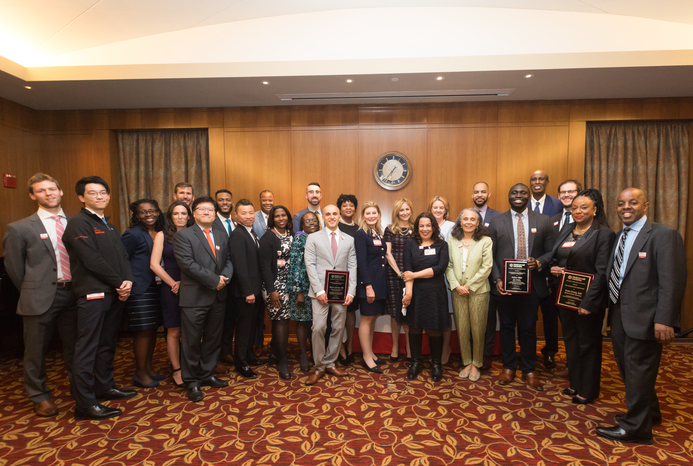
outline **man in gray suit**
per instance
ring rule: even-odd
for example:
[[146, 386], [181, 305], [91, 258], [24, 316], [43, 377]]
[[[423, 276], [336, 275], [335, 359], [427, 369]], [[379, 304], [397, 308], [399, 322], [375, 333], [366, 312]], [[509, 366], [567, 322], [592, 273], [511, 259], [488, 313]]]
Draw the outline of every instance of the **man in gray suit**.
[[265, 233], [267, 231], [268, 217], [270, 211], [274, 205], [274, 200], [273, 193], [268, 190], [263, 190], [259, 197], [261, 209], [255, 213], [255, 219], [252, 227], [258, 237], [261, 238]]
[[205, 398], [199, 387], [206, 386], [217, 388], [228, 386], [228, 382], [217, 379], [214, 375], [214, 368], [219, 357], [227, 293], [226, 286], [233, 273], [233, 267], [229, 256], [227, 235], [220, 229], [213, 226], [216, 215], [217, 205], [211, 197], [203, 196], [193, 202], [192, 209], [196, 224], [176, 233], [174, 237], [174, 254], [181, 271], [181, 285], [179, 291], [179, 302], [181, 309], [181, 360], [182, 378], [188, 389], [188, 398], [195, 403]]
[[[346, 376], [347, 372], [337, 368], [335, 364], [343, 338], [347, 306], [353, 301], [356, 286], [357, 262], [354, 241], [352, 237], [340, 231], [338, 227], [339, 219], [339, 209], [334, 205], [328, 205], [323, 211], [326, 228], [308, 236], [305, 248], [305, 264], [310, 283], [309, 295], [312, 299], [313, 320], [312, 345], [315, 370], [306, 383], [312, 385], [318, 382], [326, 372], [335, 376]], [[331, 304], [331, 332], [328, 346], [325, 351], [325, 336], [329, 307], [325, 286], [325, 276], [327, 270], [345, 271], [349, 272], [347, 296], [343, 304]]]
[[12, 281], [21, 293], [16, 312], [23, 317], [24, 337], [24, 381], [26, 390], [38, 416], [49, 417], [58, 415], [58, 408], [52, 400], [51, 392], [46, 383], [45, 353], [51, 340], [53, 328], [57, 326], [63, 344], [64, 360], [68, 376], [72, 385], [72, 367], [76, 334], [76, 316], [75, 299], [72, 289], [69, 258], [62, 241], [63, 232], [68, 219], [61, 208], [62, 191], [57, 181], [49, 175], [37, 173], [27, 182], [30, 198], [38, 203], [38, 212], [26, 218], [7, 225], [3, 242], [5, 267]]
[[687, 281], [686, 253], [681, 235], [675, 230], [667, 226], [653, 222], [646, 216], [649, 203], [644, 192], [635, 188], [628, 188], [620, 193], [617, 204], [617, 210], [624, 227], [618, 235], [607, 271], [610, 305], [611, 332], [615, 357], [626, 391], [627, 413], [615, 415], [616, 427], [600, 427], [596, 429], [598, 435], [612, 440], [649, 444], [653, 442], [652, 426], [660, 424], [662, 417], [655, 388], [663, 346], [674, 339], [674, 326], [679, 315]]
[[321, 186], [316, 182], [311, 182], [306, 188], [305, 196], [309, 203], [308, 207], [294, 214], [293, 219], [293, 231], [296, 232], [300, 230], [300, 221], [303, 215], [309, 211], [314, 213], [317, 217], [320, 223], [320, 230], [324, 229], [325, 225], [325, 219], [323, 218], [323, 214], [320, 208], [320, 204], [322, 197]]

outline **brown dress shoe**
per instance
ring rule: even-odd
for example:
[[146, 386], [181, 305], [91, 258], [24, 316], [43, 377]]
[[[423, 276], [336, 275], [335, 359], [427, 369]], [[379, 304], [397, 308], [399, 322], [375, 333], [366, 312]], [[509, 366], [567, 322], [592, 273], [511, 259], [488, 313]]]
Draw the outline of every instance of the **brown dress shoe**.
[[515, 377], [515, 371], [508, 369], [503, 369], [503, 370], [497, 380], [498, 385], [507, 385], [511, 383], [514, 379]]
[[37, 404], [35, 404], [34, 409], [36, 415], [43, 417], [50, 417], [54, 416], [58, 414], [58, 408], [51, 399], [47, 399]]
[[339, 369], [336, 367], [332, 367], [330, 368], [326, 368], [325, 372], [326, 372], [331, 375], [336, 376], [343, 377], [348, 375], [348, 372], [344, 370]]
[[559, 371], [555, 371], [554, 374], [559, 377], [566, 378], [566, 379], [569, 378], [569, 370], [567, 366], [565, 368]]
[[317, 383], [325, 374], [325, 371], [316, 370], [313, 374], [311, 374], [306, 382], [306, 385], [313, 385]]
[[537, 391], [543, 391], [543, 384], [539, 378], [534, 372], [530, 372], [532, 373], [522, 374], [522, 379], [526, 382], [529, 387]]
[[487, 370], [491, 369], [492, 365], [492, 357], [490, 356], [484, 356], [483, 359], [483, 364], [480, 370]]
[[229, 355], [222, 355], [221, 357], [220, 355], [219, 361], [229, 365], [234, 365], [234, 361], [233, 356]]
[[219, 375], [224, 375], [229, 373], [229, 369], [222, 363], [219, 360], [215, 366], [214, 370], [214, 374]]

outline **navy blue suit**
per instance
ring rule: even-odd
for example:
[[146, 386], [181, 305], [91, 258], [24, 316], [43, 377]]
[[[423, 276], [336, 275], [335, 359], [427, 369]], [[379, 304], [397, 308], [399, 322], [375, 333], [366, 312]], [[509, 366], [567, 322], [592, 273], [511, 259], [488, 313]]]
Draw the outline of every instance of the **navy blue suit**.
[[139, 226], [127, 229], [123, 234], [121, 238], [127, 252], [134, 278], [131, 295], [135, 296], [144, 294], [154, 279], [154, 273], [150, 267], [150, 262], [153, 245], [153, 241], [149, 233]]
[[[546, 195], [546, 198], [544, 202], [543, 208], [541, 212], [543, 215], [547, 215], [551, 217], [563, 211], [563, 205], [557, 197], [553, 196]], [[532, 197], [528, 206], [530, 210], [534, 211], [534, 205], [537, 201]]]
[[357, 277], [356, 298], [367, 298], [366, 287], [370, 284], [373, 288], [376, 299], [386, 299], [388, 294], [385, 252], [386, 254], [385, 241], [379, 236], [380, 246], [373, 243], [379, 239], [372, 235], [367, 233], [363, 230], [359, 229], [354, 237], [357, 259], [357, 264], [358, 272]]

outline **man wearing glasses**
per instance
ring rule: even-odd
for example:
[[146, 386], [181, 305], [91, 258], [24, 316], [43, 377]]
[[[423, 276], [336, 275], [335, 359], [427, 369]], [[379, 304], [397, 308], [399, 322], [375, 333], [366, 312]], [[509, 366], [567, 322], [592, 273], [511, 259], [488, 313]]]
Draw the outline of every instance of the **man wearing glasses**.
[[195, 403], [201, 401], [204, 397], [201, 387], [206, 386], [216, 388], [226, 387], [228, 383], [215, 377], [214, 370], [219, 356], [227, 295], [226, 286], [233, 273], [233, 269], [228, 252], [227, 234], [220, 228], [214, 225], [217, 209], [217, 203], [208, 195], [196, 199], [192, 204], [192, 208], [195, 224], [175, 234], [173, 241], [175, 258], [181, 270], [181, 284], [179, 294], [179, 303], [181, 310], [181, 368], [182, 378], [188, 389], [188, 398]]
[[561, 183], [558, 188], [559, 199], [563, 207], [562, 211], [551, 218], [551, 220], [557, 234], [567, 225], [574, 222], [571, 214], [572, 208], [572, 201], [582, 189], [581, 183], [572, 179], [568, 179]]
[[66, 224], [62, 240], [69, 256], [73, 292], [77, 300], [77, 332], [73, 365], [73, 395], [76, 401], [75, 420], [102, 420], [120, 415], [122, 410], [100, 405], [100, 401], [130, 398], [138, 394], [133, 390], [120, 390], [115, 385], [113, 364], [118, 334], [124, 303], [129, 297], [134, 279], [127, 253], [116, 227], [108, 222], [104, 212], [110, 200], [110, 189], [106, 181], [96, 175], [79, 179], [76, 185], [76, 192], [84, 207]]

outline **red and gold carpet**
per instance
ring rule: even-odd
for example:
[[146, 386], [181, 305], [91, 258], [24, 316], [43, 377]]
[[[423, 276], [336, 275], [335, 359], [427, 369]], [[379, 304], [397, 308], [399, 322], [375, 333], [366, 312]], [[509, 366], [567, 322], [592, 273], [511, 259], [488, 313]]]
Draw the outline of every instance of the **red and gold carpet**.
[[[49, 354], [49, 379], [61, 414], [51, 419], [36, 417], [23, 389], [21, 360], [5, 359], [0, 366], [3, 388], [0, 398], [0, 465], [249, 465], [253, 464], [412, 465], [501, 465], [570, 464], [574, 465], [637, 464], [693, 465], [693, 344], [678, 343], [665, 348], [658, 386], [664, 421], [655, 431], [655, 442], [652, 446], [624, 445], [597, 437], [593, 430], [600, 425], [613, 425], [613, 416], [625, 410], [623, 387], [616, 368], [610, 344], [604, 344], [602, 395], [593, 405], [577, 406], [559, 392], [568, 382], [550, 374], [540, 373], [547, 384], [544, 392], [534, 392], [518, 381], [504, 388], [495, 384], [495, 376], [486, 374], [476, 383], [456, 378], [460, 368], [456, 355], [446, 367], [445, 380], [432, 384], [428, 365], [419, 380], [405, 384], [406, 361], [387, 365], [383, 375], [370, 374], [359, 366], [350, 368], [350, 378], [342, 379], [328, 376], [312, 388], [304, 386], [305, 377], [295, 364], [293, 380], [279, 380], [275, 368], [259, 367], [260, 378], [248, 381], [232, 373], [229, 387], [222, 389], [205, 388], [206, 398], [200, 403], [189, 402], [183, 390], [175, 387], [170, 378], [155, 389], [140, 389], [138, 396], [124, 402], [108, 402], [125, 410], [122, 416], [101, 422], [74, 421], [74, 405], [59, 355]], [[134, 365], [128, 340], [118, 345], [116, 382], [129, 387]], [[167, 366], [164, 342], [160, 341], [154, 358], [162, 369]], [[493, 375], [499, 371], [500, 362], [494, 362]]]

